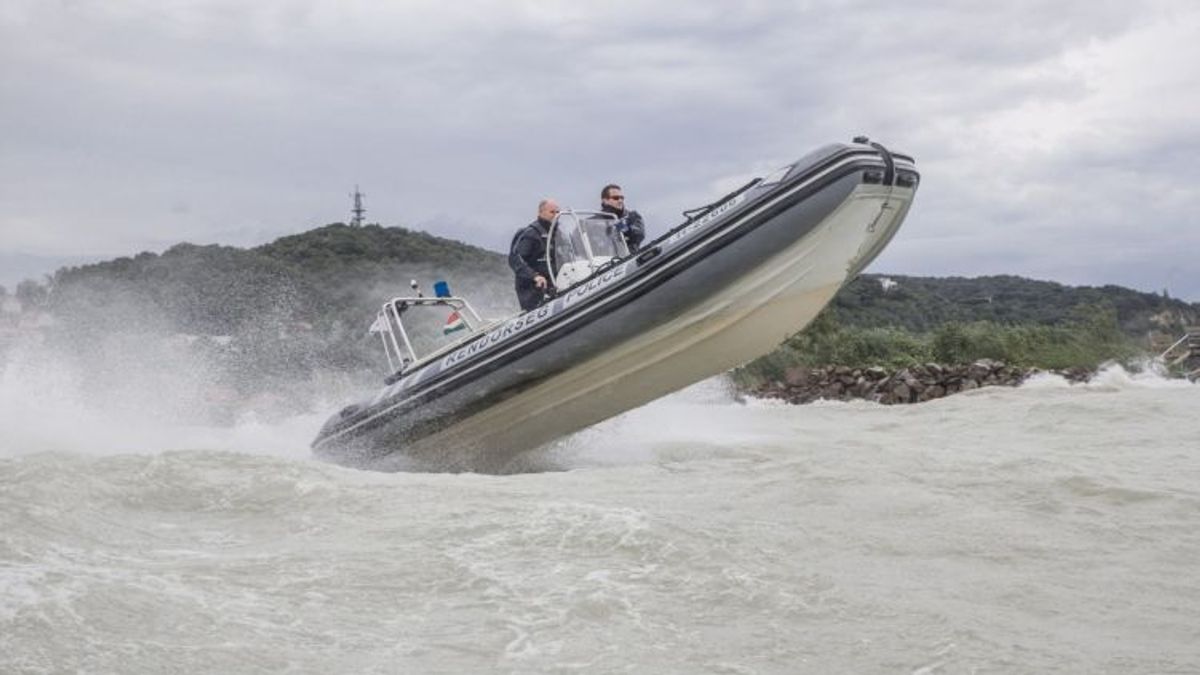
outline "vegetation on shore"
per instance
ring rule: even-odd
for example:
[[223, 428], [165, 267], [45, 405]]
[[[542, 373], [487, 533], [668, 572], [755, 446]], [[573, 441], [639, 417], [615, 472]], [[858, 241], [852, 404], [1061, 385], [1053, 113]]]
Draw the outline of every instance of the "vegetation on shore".
[[1068, 321], [1056, 325], [1034, 324], [1004, 324], [993, 321], [947, 322], [926, 331], [915, 331], [899, 327], [857, 327], [845, 325], [836, 306], [831, 306], [821, 313], [813, 323], [772, 352], [734, 371], [734, 379], [740, 386], [753, 387], [766, 382], [783, 380], [788, 369], [799, 367], [842, 366], [853, 368], [881, 367], [892, 370], [919, 366], [926, 363], [963, 364], [985, 359], [1007, 363], [1020, 368], [1093, 370], [1102, 363], [1110, 361], [1129, 363], [1145, 355], [1146, 351], [1133, 337], [1121, 330], [1115, 309], [1104, 306], [1079, 306]]
[[1200, 324], [1200, 304], [1116, 286], [1078, 287], [1008, 275], [969, 278], [862, 275], [842, 288], [827, 308], [803, 331], [785, 341], [778, 349], [734, 371], [735, 382], [747, 389], [783, 379], [787, 369], [835, 366], [897, 370], [932, 363], [952, 366], [989, 358], [1018, 368], [1093, 370], [1103, 363], [1113, 361], [1131, 365], [1149, 356], [1162, 338], [1176, 339], [1187, 326]]

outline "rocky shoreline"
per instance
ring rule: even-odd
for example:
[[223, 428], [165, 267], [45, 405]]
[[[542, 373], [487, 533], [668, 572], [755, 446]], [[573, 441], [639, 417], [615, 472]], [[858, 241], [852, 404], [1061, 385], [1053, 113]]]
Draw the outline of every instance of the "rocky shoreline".
[[932, 363], [891, 371], [881, 367], [855, 368], [844, 366], [829, 366], [817, 368], [791, 368], [786, 371], [783, 381], [768, 382], [745, 392], [755, 397], [779, 399], [796, 404], [808, 403], [819, 399], [838, 400], [864, 399], [888, 405], [923, 402], [986, 386], [1017, 386], [1034, 374], [1049, 372], [1059, 375], [1073, 383], [1087, 381], [1096, 371], [1084, 368], [1048, 371], [1013, 366], [999, 361], [984, 359], [969, 364], [947, 365]]

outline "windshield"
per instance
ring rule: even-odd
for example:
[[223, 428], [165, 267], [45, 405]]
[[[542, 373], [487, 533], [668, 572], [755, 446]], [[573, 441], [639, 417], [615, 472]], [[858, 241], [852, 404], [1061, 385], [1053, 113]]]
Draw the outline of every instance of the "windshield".
[[615, 219], [611, 218], [592, 217], [581, 221], [581, 226], [588, 240], [593, 257], [604, 256], [609, 258], [622, 256], [628, 253], [623, 237], [617, 232]]
[[565, 221], [561, 216], [557, 223], [553, 239], [553, 260], [554, 268], [551, 274], [557, 275], [564, 265], [570, 264], [579, 261], [586, 261], [588, 257], [584, 239], [583, 230], [577, 226], [577, 221], [573, 219]]
[[627, 256], [629, 252], [624, 238], [617, 229], [615, 216], [606, 213], [565, 211], [556, 219], [551, 237], [552, 261], [552, 272], [560, 291], [587, 276], [598, 267], [615, 258]]

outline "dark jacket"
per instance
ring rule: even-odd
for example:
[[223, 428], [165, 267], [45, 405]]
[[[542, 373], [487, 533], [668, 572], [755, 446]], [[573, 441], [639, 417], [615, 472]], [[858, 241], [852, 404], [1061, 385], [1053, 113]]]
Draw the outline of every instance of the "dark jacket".
[[[553, 292], [553, 280], [548, 267], [546, 252], [546, 241], [551, 223], [539, 218], [517, 232], [511, 244], [508, 262], [515, 275], [515, 288], [522, 310], [532, 309], [543, 303], [547, 292]], [[536, 287], [534, 277], [541, 274], [547, 281], [548, 286], [545, 291]]]
[[626, 209], [618, 209], [608, 204], [601, 204], [602, 211], [615, 215], [618, 219], [616, 226], [622, 233], [631, 252], [637, 252], [645, 236], [645, 228], [643, 220], [638, 212]]

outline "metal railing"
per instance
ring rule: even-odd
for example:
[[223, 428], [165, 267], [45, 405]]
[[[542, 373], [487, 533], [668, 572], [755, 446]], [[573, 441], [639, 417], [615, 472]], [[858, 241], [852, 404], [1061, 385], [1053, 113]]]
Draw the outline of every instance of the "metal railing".
[[[1182, 363], [1193, 357], [1200, 358], [1200, 327], [1189, 327], [1183, 336], [1170, 345], [1158, 356], [1158, 360], [1169, 366], [1174, 366]], [[1200, 367], [1187, 375], [1194, 376], [1200, 373]]]
[[[465, 299], [451, 296], [435, 297], [396, 297], [383, 304], [368, 332], [380, 335], [390, 371], [394, 373], [403, 372], [415, 365], [445, 351], [450, 347], [476, 335], [486, 327], [485, 323]], [[419, 354], [410, 338], [402, 317], [411, 308], [420, 306], [445, 306], [458, 314], [467, 330], [463, 337], [428, 353]]]
[[[1165, 363], [1172, 357], [1172, 353], [1182, 346], [1187, 347], [1191, 337], [1191, 333], [1186, 333], [1162, 352], [1157, 358]], [[1190, 354], [1190, 347], [1183, 350], [1183, 358]]]

